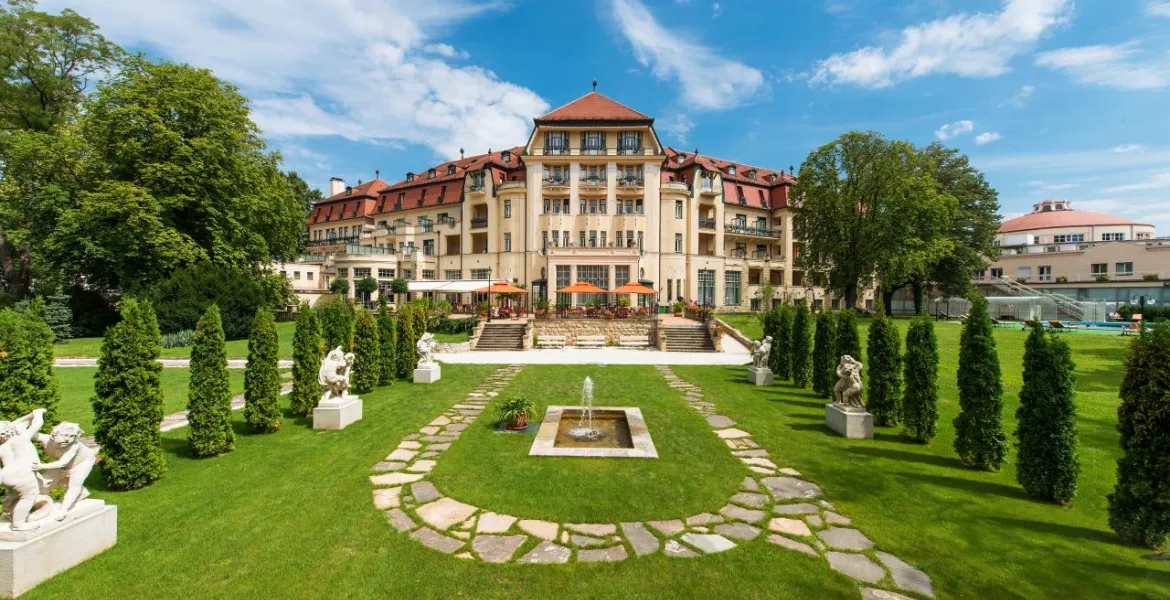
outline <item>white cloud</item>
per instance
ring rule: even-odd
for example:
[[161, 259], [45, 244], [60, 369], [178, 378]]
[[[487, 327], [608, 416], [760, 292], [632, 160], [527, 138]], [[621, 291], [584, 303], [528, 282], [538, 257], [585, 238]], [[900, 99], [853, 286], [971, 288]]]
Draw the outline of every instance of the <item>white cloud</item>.
[[1170, 62], [1142, 61], [1140, 51], [1135, 48], [1136, 41], [1114, 45], [1094, 45], [1064, 48], [1038, 54], [1035, 61], [1036, 65], [1063, 72], [1079, 83], [1123, 90], [1157, 90], [1170, 85]]
[[269, 137], [338, 135], [356, 141], [384, 144], [421, 144], [446, 157], [458, 156], [460, 146], [472, 153], [505, 143], [522, 143], [531, 128], [531, 118], [548, 110], [548, 103], [533, 91], [500, 79], [491, 71], [472, 65], [453, 65], [448, 60], [461, 56], [458, 50], [436, 40], [449, 28], [499, 6], [467, 0], [431, 0], [423, 4], [406, 0], [350, 0], [331, 2], [308, 0], [151, 0], [89, 1], [41, 0], [40, 9], [55, 11], [70, 5], [94, 21], [109, 38], [126, 47], [145, 48], [168, 59], [211, 69], [219, 76], [239, 85], [252, 100], [253, 116]]
[[469, 54], [465, 51], [456, 49], [450, 45], [442, 43], [426, 44], [423, 49], [426, 53], [427, 52], [448, 58], [456, 58], [465, 59], [469, 58]]
[[1103, 192], [1110, 193], [1115, 193], [1139, 191], [1157, 189], [1170, 188], [1170, 171], [1153, 174], [1140, 181], [1133, 183], [1120, 185], [1104, 188]]
[[1139, 153], [1147, 150], [1145, 145], [1134, 143], [1126, 144], [1115, 146], [1111, 149], [1112, 152], [1122, 154]]
[[687, 115], [680, 113], [675, 113], [657, 121], [658, 125], [661, 130], [675, 137], [675, 139], [664, 143], [687, 143], [689, 135], [695, 125], [694, 121]]
[[977, 145], [985, 145], [1002, 139], [1003, 136], [997, 132], [983, 132], [975, 136], [975, 141]]
[[720, 2], [712, 2], [712, 17], [717, 18], [722, 15], [722, 6]]
[[1147, 0], [1145, 6], [1146, 13], [1152, 16], [1165, 17], [1170, 17], [1170, 1], [1162, 0]]
[[762, 71], [739, 62], [725, 58], [708, 48], [686, 39], [682, 34], [663, 27], [639, 0], [612, 0], [613, 12], [620, 32], [630, 43], [639, 62], [650, 70], [660, 80], [677, 80], [681, 88], [683, 103], [689, 107], [707, 110], [724, 110], [744, 104], [755, 98], [766, 87]]
[[896, 44], [885, 46], [868, 46], [846, 53], [833, 55], [817, 63], [812, 83], [842, 83], [874, 88], [887, 87], [900, 81], [935, 74], [951, 74], [967, 77], [992, 77], [1008, 72], [1011, 58], [1026, 50], [1051, 29], [1067, 21], [1072, 5], [1071, 0], [1005, 0], [1001, 10], [994, 13], [959, 14], [915, 25], [902, 30]]
[[945, 124], [939, 127], [935, 132], [936, 139], [945, 140], [971, 132], [974, 128], [974, 122], [970, 120], [961, 120], [954, 122]]
[[1031, 101], [1035, 88], [1031, 85], [1024, 85], [1010, 98], [1002, 102], [999, 106], [1001, 107], [1008, 106], [1019, 109], [1026, 107]]

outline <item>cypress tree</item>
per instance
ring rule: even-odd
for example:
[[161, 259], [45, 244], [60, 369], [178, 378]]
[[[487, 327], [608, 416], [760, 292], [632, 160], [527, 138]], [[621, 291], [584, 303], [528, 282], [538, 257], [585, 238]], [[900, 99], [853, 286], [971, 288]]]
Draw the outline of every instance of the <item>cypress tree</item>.
[[808, 385], [811, 374], [811, 354], [812, 348], [811, 314], [807, 305], [804, 301], [798, 301], [796, 306], [792, 332], [791, 353], [791, 369], [794, 386], [805, 389]]
[[960, 413], [953, 421], [956, 432], [954, 447], [962, 463], [978, 469], [994, 471], [998, 470], [1007, 453], [1007, 440], [1002, 428], [1002, 382], [999, 362], [986, 299], [977, 295], [972, 298], [972, 309], [961, 334], [958, 378]]
[[[395, 377], [397, 368], [396, 357], [395, 321], [384, 302], [379, 309], [377, 318], [380, 350], [379, 356], [380, 364], [378, 385], [383, 386], [390, 385]], [[384, 300], [384, 296], [380, 296], [380, 300]]]
[[900, 423], [902, 416], [902, 370], [901, 341], [896, 327], [885, 313], [879, 300], [877, 315], [871, 323], [868, 332], [866, 357], [868, 362], [868, 395], [867, 410], [874, 415], [875, 424], [881, 426], [895, 426]]
[[1016, 478], [1023, 488], [1033, 496], [1062, 504], [1070, 504], [1076, 492], [1079, 463], [1076, 455], [1077, 437], [1074, 393], [1075, 377], [1069, 347], [1063, 340], [1051, 338], [1036, 321], [1026, 342], [1024, 355], [1023, 382], [1019, 395], [1020, 403], [1016, 413], [1018, 423], [1016, 431], [1017, 463]]
[[812, 381], [814, 393], [823, 398], [827, 398], [831, 396], [835, 380], [835, 361], [833, 357], [836, 342], [835, 337], [835, 324], [833, 313], [826, 311], [822, 311], [817, 315], [812, 363]]
[[232, 451], [234, 447], [234, 433], [231, 423], [231, 399], [230, 382], [227, 371], [225, 339], [218, 305], [212, 304], [206, 310], [197, 323], [190, 361], [190, 374], [188, 398], [188, 443], [194, 455], [198, 457], [214, 456]]
[[326, 304], [320, 311], [321, 330], [327, 350], [331, 350], [340, 346], [344, 352], [350, 352], [352, 348], [354, 321], [353, 309], [346, 301], [338, 300]]
[[1121, 404], [1118, 409], [1118, 427], [1123, 455], [1117, 462], [1118, 479], [1114, 490], [1108, 497], [1109, 526], [1126, 542], [1162, 550], [1170, 540], [1170, 459], [1170, 385], [1170, 327], [1156, 324], [1132, 343], [1125, 365], [1125, 372], [1120, 391]]
[[414, 321], [414, 307], [409, 303], [405, 303], [398, 312], [397, 323], [397, 346], [396, 350], [397, 366], [397, 374], [400, 379], [410, 379], [417, 364], [416, 340], [413, 339], [415, 330]]
[[159, 429], [163, 416], [163, 402], [159, 379], [162, 367], [157, 361], [160, 351], [160, 334], [151, 304], [124, 298], [120, 307], [121, 321], [106, 330], [94, 382], [95, 395], [92, 400], [96, 441], [101, 447], [103, 479], [110, 488], [124, 490], [141, 488], [159, 479], [166, 470]]
[[794, 314], [790, 305], [782, 304], [776, 309], [776, 334], [774, 338], [770, 356], [770, 366], [777, 380], [787, 380], [791, 378], [792, 347], [792, 333], [794, 321]]
[[932, 319], [924, 315], [915, 318], [910, 324], [906, 340], [906, 351], [904, 363], [904, 389], [902, 405], [906, 435], [921, 443], [927, 443], [937, 435], [938, 410], [937, 403], [937, 382], [939, 358], [937, 341], [934, 330]]
[[60, 388], [53, 371], [53, 346], [55, 335], [50, 326], [36, 315], [30, 313], [22, 314], [10, 309], [2, 309], [0, 313], [0, 419], [10, 421], [21, 417], [38, 408], [45, 408], [44, 420], [47, 425], [57, 424], [57, 411], [61, 396]]
[[298, 309], [298, 316], [295, 329], [293, 347], [293, 386], [290, 395], [290, 407], [294, 415], [309, 416], [317, 404], [322, 394], [321, 386], [318, 382], [318, 373], [321, 367], [322, 343], [316, 313], [307, 303], [302, 303]]
[[363, 309], [357, 312], [355, 327], [354, 350], [355, 357], [353, 366], [352, 381], [356, 393], [369, 393], [379, 382], [381, 365], [379, 353], [380, 345], [378, 337], [378, 323], [370, 311]]
[[245, 372], [245, 420], [251, 430], [256, 432], [269, 433], [279, 430], [282, 422], [280, 403], [280, 391], [281, 385], [278, 364], [279, 341], [274, 316], [268, 308], [259, 307], [253, 320], [248, 343], [248, 360]]
[[[862, 360], [861, 347], [855, 310], [846, 308], [839, 313], [836, 324], [836, 339], [832, 363], [833, 369], [832, 382], [836, 382], [835, 370], [841, 356], [848, 355], [859, 361]], [[834, 387], [830, 384], [830, 390]]]

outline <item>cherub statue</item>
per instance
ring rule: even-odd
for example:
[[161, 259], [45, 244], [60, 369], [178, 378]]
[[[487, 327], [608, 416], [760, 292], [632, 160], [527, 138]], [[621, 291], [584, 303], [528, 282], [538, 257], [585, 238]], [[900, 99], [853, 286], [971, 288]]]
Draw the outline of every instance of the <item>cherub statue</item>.
[[838, 381], [834, 386], [834, 402], [846, 410], [865, 409], [861, 396], [862, 389], [861, 372], [863, 366], [859, 361], [848, 355], [843, 355], [836, 370]]
[[432, 333], [426, 331], [416, 344], [419, 360], [419, 365], [430, 365], [434, 363], [433, 356], [437, 343]]
[[35, 470], [41, 472], [41, 493], [47, 495], [54, 489], [59, 488], [65, 489], [65, 494], [56, 511], [56, 520], [64, 520], [69, 512], [82, 500], [88, 497], [89, 493], [84, 484], [96, 461], [96, 455], [93, 450], [81, 443], [80, 438], [83, 432], [78, 424], [70, 422], [63, 422], [55, 426], [48, 435], [36, 433], [33, 439], [42, 445], [46, 455], [52, 458], [53, 462], [34, 465]]
[[772, 342], [772, 336], [767, 336], [762, 340], [755, 343], [752, 350], [753, 368], [759, 370], [768, 368], [768, 364]]
[[342, 348], [338, 346], [327, 354], [323, 360], [319, 372], [319, 384], [323, 386], [324, 392], [318, 404], [338, 404], [348, 399], [348, 392], [351, 368], [355, 357], [354, 353], [343, 353]]
[[40, 460], [33, 440], [43, 423], [44, 409], [37, 409], [13, 422], [0, 421], [0, 478], [5, 490], [3, 512], [10, 516], [12, 531], [25, 531], [35, 529], [41, 524], [35, 522], [47, 515], [46, 508], [52, 508], [52, 499], [41, 493], [41, 481], [35, 469]]

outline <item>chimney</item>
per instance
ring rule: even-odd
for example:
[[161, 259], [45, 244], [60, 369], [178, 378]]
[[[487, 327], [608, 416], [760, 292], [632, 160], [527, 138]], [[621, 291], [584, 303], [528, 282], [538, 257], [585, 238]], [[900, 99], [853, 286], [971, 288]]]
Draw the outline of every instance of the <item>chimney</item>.
[[331, 177], [330, 181], [329, 190], [329, 196], [337, 195], [343, 192], [345, 188], [344, 180], [339, 177]]

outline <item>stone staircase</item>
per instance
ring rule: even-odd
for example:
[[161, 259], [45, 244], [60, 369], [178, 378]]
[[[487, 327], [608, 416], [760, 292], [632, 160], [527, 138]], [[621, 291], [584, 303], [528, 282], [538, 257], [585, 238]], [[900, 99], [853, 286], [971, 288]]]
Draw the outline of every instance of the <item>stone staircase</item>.
[[484, 351], [517, 350], [522, 350], [526, 323], [522, 321], [515, 321], [511, 322], [497, 322], [485, 323], [482, 331], [473, 349]]
[[665, 338], [664, 350], [672, 352], [715, 352], [715, 348], [705, 326], [697, 325], [693, 326], [683, 325], [665, 325], [661, 330]]

